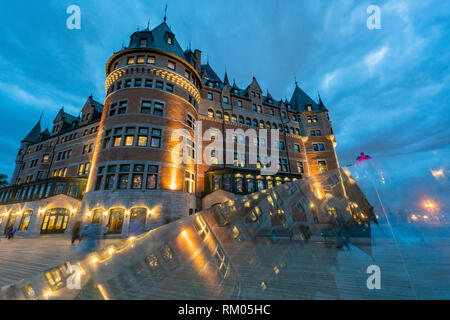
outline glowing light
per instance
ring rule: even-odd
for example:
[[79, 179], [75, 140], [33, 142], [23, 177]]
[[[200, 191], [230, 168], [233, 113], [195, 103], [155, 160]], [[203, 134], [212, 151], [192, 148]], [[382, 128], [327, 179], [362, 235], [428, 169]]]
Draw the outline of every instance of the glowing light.
[[187, 231], [185, 230], [184, 229], [181, 233], [181, 234], [183, 237], [187, 237]]
[[87, 212], [86, 215], [86, 217], [91, 217], [92, 216], [92, 212]]
[[125, 210], [125, 215], [128, 216], [130, 215], [130, 210]]
[[41, 214], [45, 213], [45, 209], [41, 209], [37, 212], [40, 214]]
[[111, 246], [108, 250], [108, 253], [111, 255], [113, 255], [115, 251], [116, 250], [112, 247]]
[[416, 215], [414, 213], [411, 217], [412, 220], [416, 221], [418, 219]]
[[131, 242], [135, 240], [137, 238], [133, 236], [129, 238], [130, 243]]
[[104, 287], [100, 284], [97, 285], [97, 286], [101, 294], [105, 301], [106, 300], [110, 300], [110, 299], [107, 292]]
[[310, 206], [312, 208], [314, 208], [314, 203], [311, 203]]
[[445, 176], [444, 171], [443, 169], [439, 169], [437, 170], [431, 170], [431, 174], [433, 175], [435, 179], [444, 178]]
[[45, 291], [44, 290], [43, 294], [45, 298], [47, 298], [52, 295], [52, 291], [49, 289]]
[[152, 209], [148, 211], [149, 216], [150, 215], [154, 215], [155, 212], [154, 209]]
[[170, 185], [170, 189], [173, 191], [176, 190], [177, 187], [175, 183], [174, 182]]
[[319, 200], [323, 199], [324, 195], [323, 192], [320, 187], [317, 187], [315, 190], [316, 196]]
[[96, 264], [98, 261], [99, 263], [99, 261], [98, 257], [95, 257], [91, 259], [91, 263], [94, 264]]
[[422, 217], [426, 220], [430, 218], [426, 215], [425, 215]]
[[77, 212], [77, 209], [71, 209], [71, 213], [74, 214]]
[[108, 215], [108, 211], [104, 211], [103, 213], [103, 217], [104, 215], [105, 217]]

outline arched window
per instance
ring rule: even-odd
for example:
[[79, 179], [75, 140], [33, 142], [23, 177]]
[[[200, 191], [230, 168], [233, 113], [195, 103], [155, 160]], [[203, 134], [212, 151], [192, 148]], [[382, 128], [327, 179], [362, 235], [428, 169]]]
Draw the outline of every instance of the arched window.
[[208, 111], [208, 117], [210, 118], [214, 118], [214, 110], [211, 108], [209, 108]]
[[246, 125], [252, 126], [251, 125], [251, 119], [250, 118], [246, 118]]
[[46, 211], [41, 228], [41, 234], [56, 233], [64, 233], [66, 229], [69, 218], [69, 210], [64, 208], [55, 208]]
[[255, 119], [253, 119], [253, 125], [254, 127], [258, 127], [258, 121]]
[[216, 111], [216, 118], [218, 119], [222, 119], [222, 112], [220, 111]]
[[239, 123], [244, 124], [244, 117], [243, 116], [239, 116]]
[[224, 120], [228, 122], [230, 121], [230, 118], [229, 113], [225, 112], [224, 115]]
[[233, 114], [231, 119], [233, 123], [236, 123], [237, 122], [237, 118], [236, 114]]
[[124, 220], [125, 209], [121, 208], [114, 208], [109, 210], [109, 218], [107, 226], [108, 228], [107, 234], [121, 234], [122, 232], [122, 228]]
[[22, 216], [22, 218], [19, 227], [18, 231], [27, 231], [32, 217], [33, 211], [34, 210], [28, 209], [30, 210], [25, 210]]
[[103, 222], [103, 216], [104, 210], [100, 209], [96, 209], [92, 211], [92, 218], [91, 222], [94, 223], [102, 224]]
[[261, 128], [265, 128], [265, 124], [263, 120], [260, 120], [259, 127]]
[[300, 132], [299, 128], [294, 129], [296, 130], [296, 134], [299, 136], [300, 136]]
[[132, 208], [130, 212], [130, 214], [129, 235], [136, 236], [137, 236], [145, 232], [146, 219], [147, 215], [147, 209], [145, 208]]
[[267, 122], [266, 125], [267, 128], [270, 129], [272, 128], [270, 127], [272, 127], [270, 122]]

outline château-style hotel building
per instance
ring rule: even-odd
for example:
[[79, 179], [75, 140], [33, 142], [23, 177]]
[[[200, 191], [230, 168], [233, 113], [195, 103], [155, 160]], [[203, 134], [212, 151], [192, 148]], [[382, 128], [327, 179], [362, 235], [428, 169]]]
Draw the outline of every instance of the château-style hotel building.
[[[321, 99], [316, 103], [297, 84], [290, 101], [277, 100], [263, 91], [254, 77], [245, 89], [229, 82], [227, 74], [221, 79], [208, 63], [202, 64], [201, 50], [182, 50], [171, 28], [164, 22], [152, 30], [147, 29], [133, 33], [129, 45], [111, 56], [106, 65], [106, 98], [103, 105], [90, 96], [82, 108], [80, 116], [71, 115], [61, 109], [54, 120], [52, 130], [41, 130], [40, 120], [21, 142], [10, 186], [0, 189], [0, 227], [3, 233], [13, 224], [18, 228], [17, 236], [37, 236], [41, 234], [64, 233], [78, 219], [88, 222], [99, 222], [108, 227], [110, 236], [127, 236], [130, 221], [137, 220], [144, 222], [147, 230], [240, 195], [251, 193], [338, 167], [331, 121]], [[179, 129], [187, 130], [194, 136], [195, 124], [201, 120], [202, 134], [210, 129], [219, 135], [227, 129], [279, 129], [279, 141], [275, 142], [279, 150], [278, 174], [263, 177], [260, 171], [261, 163], [249, 164], [247, 152], [234, 154], [233, 164], [196, 164], [192, 162], [180, 165], [172, 162], [171, 153], [179, 142], [171, 139], [173, 132]], [[192, 138], [184, 150], [195, 158], [198, 147]], [[236, 144], [248, 145], [254, 142], [239, 134], [234, 137]], [[202, 147], [209, 145], [212, 141], [203, 141]]]

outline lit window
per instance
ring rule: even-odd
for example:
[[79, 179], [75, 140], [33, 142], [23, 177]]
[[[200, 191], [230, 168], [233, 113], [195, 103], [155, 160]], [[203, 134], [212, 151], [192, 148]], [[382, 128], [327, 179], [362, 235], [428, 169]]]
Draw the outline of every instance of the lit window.
[[174, 62], [170, 61], [168, 61], [168, 65], [167, 65], [169, 69], [174, 70], [175, 70], [176, 66]]
[[190, 193], [194, 193], [195, 191], [195, 175], [192, 173], [188, 171], [185, 171], [185, 180], [184, 191]]
[[297, 164], [298, 172], [302, 174], [304, 173], [304, 169], [303, 162], [299, 161], [297, 161]]
[[127, 61], [127, 64], [130, 65], [135, 63], [135, 57], [129, 57]]
[[155, 56], [148, 56], [147, 59], [147, 63], [150, 64], [155, 64]]
[[124, 145], [127, 146], [132, 146], [134, 141], [134, 136], [132, 135], [128, 135], [126, 136], [125, 137], [125, 141]]
[[322, 160], [318, 161], [318, 168], [320, 173], [323, 173], [327, 171], [327, 169], [328, 171], [326, 162], [327, 161]]
[[157, 187], [158, 168], [158, 166], [153, 165], [149, 165], [148, 168], [148, 170], [146, 186], [147, 189], [156, 189]]
[[214, 110], [210, 108], [209, 110], [208, 108], [208, 117], [210, 118], [214, 118]]
[[137, 64], [144, 64], [145, 62], [145, 56], [138, 56], [137, 59]]
[[113, 143], [113, 147], [117, 147], [121, 145], [121, 141], [122, 137], [121, 136], [117, 136], [115, 137], [114, 138]]

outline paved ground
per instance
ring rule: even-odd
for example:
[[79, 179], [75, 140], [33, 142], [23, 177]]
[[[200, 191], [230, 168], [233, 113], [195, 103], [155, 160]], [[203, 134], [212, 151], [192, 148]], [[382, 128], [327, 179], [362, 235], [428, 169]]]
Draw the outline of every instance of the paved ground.
[[[23, 239], [17, 238], [12, 240], [8, 240], [4, 238], [0, 238], [0, 287], [10, 284], [28, 277], [36, 273], [44, 271], [50, 268], [68, 261], [75, 259], [75, 248], [70, 245], [70, 239], [59, 236], [49, 236], [36, 239]], [[106, 240], [108, 244], [116, 242], [118, 240]], [[105, 241], [102, 241], [102, 246], [105, 246]]]
[[[447, 232], [442, 236], [436, 236], [432, 234], [424, 235], [410, 230], [404, 231], [396, 231], [396, 238], [391, 237], [390, 230], [384, 227], [382, 232], [374, 230], [374, 244], [372, 248], [372, 258], [354, 246], [350, 251], [344, 250], [336, 251], [335, 246], [314, 245], [305, 250], [305, 256], [301, 258], [294, 259], [291, 264], [292, 275], [297, 276], [300, 271], [313, 276], [305, 278], [304, 285], [312, 288], [319, 285], [324, 286], [337, 286], [338, 298], [345, 299], [450, 299], [450, 239]], [[0, 241], [0, 286], [7, 285], [75, 258], [74, 251], [67, 238], [44, 237], [37, 239], [16, 239], [9, 241], [3, 238]], [[367, 273], [366, 267], [373, 264], [381, 268], [382, 290], [368, 290], [366, 286]], [[321, 273], [320, 265], [325, 265], [332, 256], [336, 257], [336, 264], [327, 272]], [[336, 298], [336, 295], [319, 293], [311, 297], [318, 299]], [[314, 257], [317, 264], [313, 265], [305, 258], [308, 254]], [[103, 246], [118, 241], [109, 239]], [[274, 266], [267, 264], [270, 268]]]

